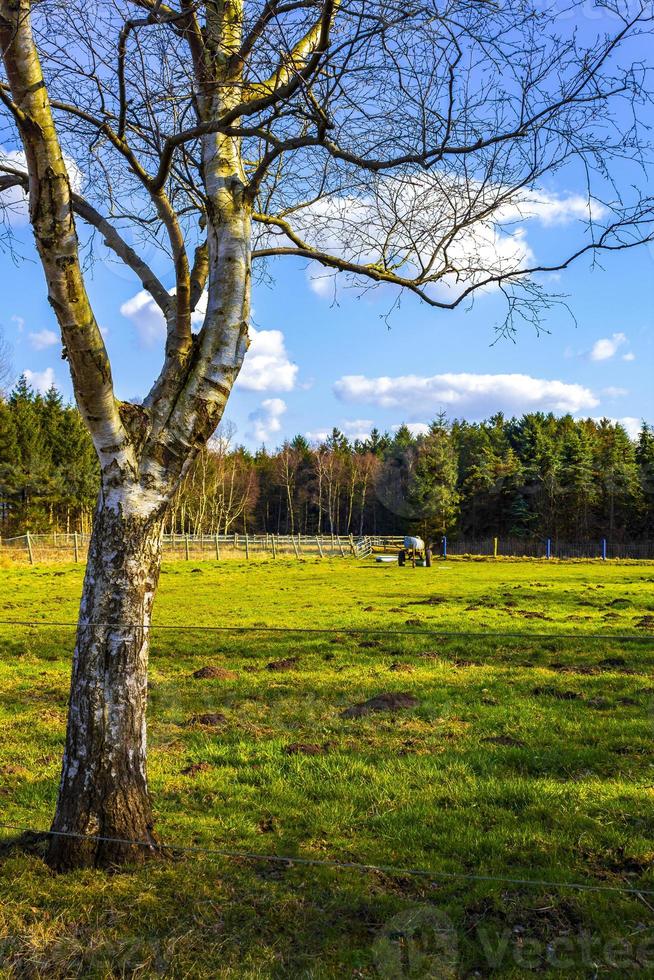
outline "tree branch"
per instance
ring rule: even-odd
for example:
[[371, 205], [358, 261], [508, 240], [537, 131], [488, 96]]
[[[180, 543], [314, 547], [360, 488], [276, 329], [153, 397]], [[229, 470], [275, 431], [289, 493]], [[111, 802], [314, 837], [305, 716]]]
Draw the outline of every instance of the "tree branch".
[[30, 216], [38, 250], [47, 281], [49, 299], [59, 323], [71, 370], [77, 402], [90, 430], [104, 471], [113, 467], [122, 473], [126, 469], [134, 471], [136, 461], [131, 441], [123, 424], [114, 395], [109, 361], [102, 337], [87, 295], [80, 264], [69, 177], [55, 129], [39, 58], [32, 36], [30, 19], [31, 7], [29, 0], [0, 0], [0, 44], [13, 99], [23, 115], [17, 121], [25, 152], [30, 192]]
[[[105, 245], [135, 273], [142, 285], [151, 295], [164, 314], [168, 316], [172, 303], [171, 296], [150, 268], [122, 237], [116, 228], [99, 212], [79, 194], [71, 193], [73, 211], [102, 235]], [[0, 193], [14, 187], [20, 187], [27, 194], [29, 190], [29, 182], [28, 175], [0, 163]]]
[[295, 77], [305, 70], [309, 76], [317, 66], [328, 45], [330, 31], [341, 0], [325, 0], [320, 17], [288, 53], [282, 54], [279, 65], [270, 77], [265, 81], [246, 85], [244, 89], [244, 99], [249, 101], [273, 94], [281, 87], [286, 85]]

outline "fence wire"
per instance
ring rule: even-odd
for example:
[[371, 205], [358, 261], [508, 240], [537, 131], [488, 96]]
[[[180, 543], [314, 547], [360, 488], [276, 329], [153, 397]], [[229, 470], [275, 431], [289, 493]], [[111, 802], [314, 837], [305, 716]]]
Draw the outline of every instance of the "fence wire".
[[636, 887], [614, 886], [574, 882], [550, 881], [546, 879], [527, 879], [477, 873], [449, 872], [427, 869], [405, 868], [399, 866], [313, 858], [293, 855], [283, 855], [205, 847], [180, 843], [160, 842], [155, 849], [152, 842], [115, 837], [48, 830], [35, 830], [17, 825], [0, 823], [0, 828], [22, 833], [56, 837], [145, 848], [171, 854], [179, 853], [201, 855], [205, 857], [267, 862], [281, 864], [287, 867], [297, 866], [320, 867], [356, 871], [363, 873], [377, 873], [400, 877], [416, 877], [433, 879], [511, 884], [529, 887], [544, 887], [585, 891], [630, 894], [640, 897], [654, 895], [654, 890]]
[[390, 638], [398, 636], [427, 636], [445, 639], [491, 639], [556, 640], [584, 640], [610, 642], [654, 642], [654, 635], [604, 633], [596, 634], [579, 632], [574, 634], [553, 632], [548, 633], [501, 631], [493, 632], [426, 629], [397, 629], [344, 627], [244, 626], [197, 624], [135, 624], [59, 621], [0, 620], [0, 626], [11, 626], [29, 628], [57, 628], [111, 630], [119, 631], [144, 630], [155, 631], [241, 633], [283, 633], [338, 636], [381, 635]]
[[[408, 868], [392, 865], [314, 858], [297, 855], [270, 854], [168, 841], [159, 843], [157, 849], [163, 853], [197, 855], [212, 859], [224, 859], [274, 863], [289, 868], [296, 866], [323, 868], [367, 874], [383, 874], [396, 877], [412, 877], [430, 880], [507, 884], [516, 886], [633, 895], [651, 907], [644, 897], [654, 897], [654, 889], [581, 882], [572, 882], [464, 872], [451, 872], [420, 868]], [[468, 638], [491, 639], [513, 638], [528, 640], [577, 640], [639, 642], [653, 642], [654, 636], [627, 634], [572, 634], [508, 632], [489, 633], [416, 629], [391, 631], [372, 628], [343, 628], [252, 626], [217, 626], [201, 624], [125, 624], [88, 622], [83, 624], [85, 628], [113, 630], [145, 630], [253, 633], [270, 633], [348, 635], [427, 636], [446, 638]], [[50, 836], [152, 849], [152, 842], [107, 836], [48, 830], [39, 830], [11, 823], [0, 823], [0, 829], [46, 837]], [[78, 623], [69, 621], [0, 620], [0, 626], [36, 628], [78, 628]]]

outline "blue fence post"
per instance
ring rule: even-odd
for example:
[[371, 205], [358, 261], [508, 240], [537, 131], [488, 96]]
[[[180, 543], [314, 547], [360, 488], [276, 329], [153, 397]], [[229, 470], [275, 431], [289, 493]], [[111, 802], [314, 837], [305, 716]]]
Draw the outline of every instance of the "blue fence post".
[[551, 540], [549, 537], [546, 542], [546, 555], [547, 559], [551, 559]]
[[607, 542], [605, 538], [603, 538], [602, 541], [602, 560], [606, 560], [607, 558]]
[[442, 544], [442, 555], [443, 559], [447, 559], [447, 537], [443, 535]]

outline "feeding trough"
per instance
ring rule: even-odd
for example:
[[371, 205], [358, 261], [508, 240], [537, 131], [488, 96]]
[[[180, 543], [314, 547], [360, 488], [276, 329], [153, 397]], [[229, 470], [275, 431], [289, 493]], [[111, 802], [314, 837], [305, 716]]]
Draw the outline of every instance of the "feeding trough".
[[398, 563], [402, 568], [409, 560], [413, 567], [431, 567], [432, 561], [432, 554], [430, 549], [426, 547], [425, 543], [422, 538], [415, 536], [405, 536], [403, 546], [398, 555]]
[[386, 546], [385, 553], [375, 555], [375, 562], [380, 563], [396, 563], [403, 568], [408, 562], [414, 567], [432, 567], [432, 552], [425, 544], [422, 538], [415, 536], [405, 536], [401, 547], [392, 553], [387, 553], [390, 549]]

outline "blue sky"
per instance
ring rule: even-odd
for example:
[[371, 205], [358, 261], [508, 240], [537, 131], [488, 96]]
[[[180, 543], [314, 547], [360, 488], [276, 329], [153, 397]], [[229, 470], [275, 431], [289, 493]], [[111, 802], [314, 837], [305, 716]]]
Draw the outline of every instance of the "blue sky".
[[[522, 326], [513, 340], [496, 337], [495, 329], [505, 312], [498, 292], [479, 294], [473, 306], [449, 312], [431, 308], [407, 294], [387, 325], [385, 317], [394, 298], [385, 288], [359, 296], [337, 280], [311, 277], [321, 272], [296, 259], [279, 259], [268, 268], [274, 283], [255, 286], [253, 300], [254, 341], [225, 415], [236, 426], [236, 439], [253, 449], [264, 440], [270, 448], [299, 432], [315, 439], [336, 425], [352, 437], [365, 435], [372, 425], [389, 430], [405, 421], [420, 428], [443, 409], [450, 417], [481, 419], [501, 410], [508, 414], [537, 410], [622, 420], [633, 433], [642, 419], [654, 422], [652, 379], [654, 359], [654, 245], [603, 256], [594, 269], [587, 257], [545, 284], [554, 292], [565, 294], [574, 318], [563, 307], [554, 305], [539, 336], [529, 325]], [[27, 373], [35, 387], [45, 388], [52, 381], [72, 400], [72, 391], [44, 281], [24, 217], [13, 220], [21, 260], [15, 263], [6, 252], [0, 259], [0, 324], [12, 347], [15, 374]], [[142, 398], [159, 370], [163, 349], [161, 324], [139, 297], [140, 285], [129, 271], [106, 258], [100, 245], [88, 286], [112, 361], [117, 395], [122, 398]], [[563, 170], [543, 188], [534, 216], [511, 225], [519, 247], [537, 263], [565, 255], [579, 239], [585, 186], [582, 168]], [[644, 195], [653, 193], [644, 173], [619, 162], [614, 173], [624, 187], [637, 182]], [[576, 26], [593, 34], [603, 14], [587, 3]], [[166, 286], [172, 286], [171, 273], [156, 256], [146, 255]], [[629, 57], [651, 57], [648, 36], [629, 48]]]
[[[451, 417], [481, 418], [500, 410], [511, 413], [534, 409], [572, 411], [573, 415], [626, 419], [633, 430], [642, 418], [654, 422], [654, 397], [652, 393], [654, 293], [654, 249], [646, 247], [603, 257], [602, 266], [592, 269], [585, 259], [549, 284], [553, 291], [565, 294], [574, 317], [556, 305], [544, 323], [549, 332], [537, 335], [530, 326], [522, 326], [513, 341], [496, 337], [495, 329], [505, 310], [497, 293], [480, 294], [473, 307], [450, 312], [435, 310], [407, 295], [387, 323], [385, 317], [393, 298], [382, 289], [358, 296], [338, 280], [315, 278], [316, 270], [297, 260], [278, 260], [272, 269], [274, 285], [256, 285], [253, 299], [255, 340], [246, 360], [243, 381], [233, 393], [226, 415], [236, 426], [236, 439], [253, 448], [263, 440], [270, 446], [300, 431], [315, 438], [335, 424], [352, 436], [361, 435], [373, 424], [385, 430], [401, 423], [424, 424], [442, 408]], [[46, 298], [42, 274], [31, 244], [28, 227], [16, 228], [25, 261], [15, 265], [3, 259], [0, 322], [12, 346], [15, 373], [29, 372], [33, 385], [43, 387], [52, 379], [68, 398], [73, 398], [66, 363], [61, 360], [56, 324]], [[158, 325], [146, 308], [136, 309], [139, 283], [115, 264], [100, 260], [89, 281], [93, 302], [113, 363], [117, 394], [125, 398], [142, 397], [159, 368], [162, 352]], [[567, 221], [551, 227], [527, 227], [528, 244], [537, 257], [569, 230]]]

